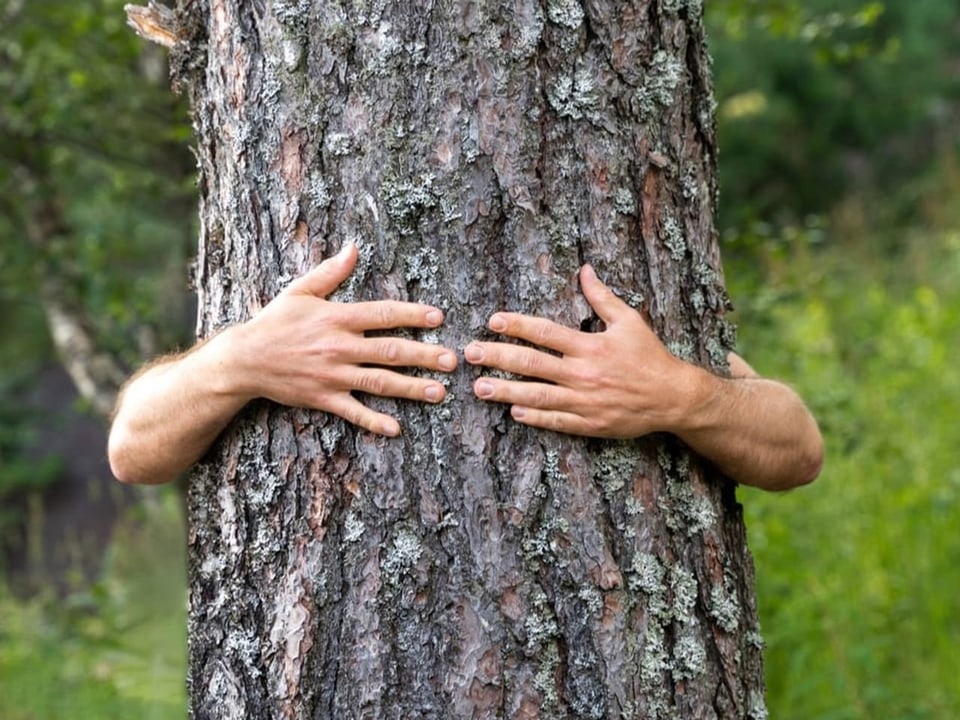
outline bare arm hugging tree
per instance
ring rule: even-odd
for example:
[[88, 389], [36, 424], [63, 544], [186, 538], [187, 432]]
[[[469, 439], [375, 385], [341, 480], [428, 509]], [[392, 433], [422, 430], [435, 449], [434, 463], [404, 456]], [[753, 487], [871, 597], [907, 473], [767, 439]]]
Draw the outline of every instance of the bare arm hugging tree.
[[369, 409], [350, 394], [355, 391], [429, 402], [441, 402], [446, 394], [442, 383], [395, 373], [386, 367], [417, 367], [449, 372], [457, 366], [456, 355], [442, 347], [395, 338], [365, 338], [365, 331], [410, 327], [433, 328], [443, 323], [439, 309], [412, 303], [387, 302], [344, 305], [325, 300], [350, 273], [357, 259], [355, 246], [347, 246], [334, 257], [294, 282], [250, 322], [228, 329], [183, 355], [159, 359], [133, 378], [121, 393], [110, 432], [109, 455], [114, 475], [125, 482], [162, 483], [173, 479], [200, 458], [242, 407], [255, 398], [267, 398], [286, 405], [328, 411], [368, 430], [395, 437], [401, 431], [395, 418]]
[[[111, 432], [109, 453], [115, 476], [126, 482], [157, 483], [169, 481], [194, 463], [247, 402], [261, 396], [289, 406], [330, 411], [372, 432], [395, 437], [402, 431], [394, 418], [371, 410], [350, 394], [355, 391], [435, 403], [445, 399], [444, 385], [383, 370], [383, 366], [424, 368], [448, 372], [456, 369], [457, 356], [447, 349], [396, 338], [363, 338], [363, 331], [436, 326], [443, 320], [439, 309], [414, 304], [386, 303], [346, 306], [321, 300], [346, 278], [356, 260], [356, 249], [350, 246], [295, 283], [244, 327], [230, 329], [190, 352], [156, 361], [134, 377], [121, 395]], [[472, 343], [465, 348], [466, 361], [549, 383], [482, 377], [474, 383], [474, 392], [481, 399], [512, 403], [511, 417], [527, 425], [597, 438], [636, 439], [655, 432], [672, 432], [734, 480], [769, 490], [789, 489], [813, 480], [821, 469], [823, 446], [816, 423], [796, 393], [779, 383], [763, 379], [732, 353], [730, 380], [673, 357], [659, 341], [639, 314], [620, 300], [587, 267], [580, 273], [585, 295], [607, 327], [603, 333], [586, 333], [565, 328], [544, 319], [500, 312], [490, 319], [490, 330], [553, 349], [559, 356], [529, 347], [500, 343]]]

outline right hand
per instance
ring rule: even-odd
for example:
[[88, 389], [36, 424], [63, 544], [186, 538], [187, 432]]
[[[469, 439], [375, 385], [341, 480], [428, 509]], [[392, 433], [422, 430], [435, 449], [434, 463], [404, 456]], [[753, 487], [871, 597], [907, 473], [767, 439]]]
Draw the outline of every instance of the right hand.
[[402, 328], [436, 328], [444, 322], [441, 310], [422, 304], [395, 301], [336, 303], [325, 299], [352, 273], [357, 261], [357, 247], [351, 244], [293, 282], [248, 322], [225, 332], [232, 334], [227, 349], [235, 392], [250, 398], [264, 397], [289, 406], [309, 408], [333, 413], [371, 432], [389, 436], [400, 435], [400, 425], [394, 417], [371, 410], [351, 394], [356, 391], [382, 396], [437, 403], [443, 400], [446, 388], [436, 380], [408, 376], [389, 368], [407, 367], [449, 372], [457, 368], [457, 354], [441, 346], [394, 337], [365, 337], [366, 332]]

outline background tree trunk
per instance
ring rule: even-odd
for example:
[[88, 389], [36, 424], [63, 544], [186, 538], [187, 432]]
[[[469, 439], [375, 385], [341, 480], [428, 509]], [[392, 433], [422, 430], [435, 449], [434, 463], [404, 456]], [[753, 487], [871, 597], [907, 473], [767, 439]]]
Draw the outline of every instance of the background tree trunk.
[[[446, 381], [450, 399], [438, 407], [370, 399], [371, 404], [398, 416], [405, 431], [399, 440], [376, 438], [327, 415], [252, 403], [195, 472], [190, 489], [190, 690], [194, 718], [764, 718], [762, 666], [751, 565], [734, 488], [670, 437], [606, 443], [527, 429], [511, 421], [506, 407], [476, 402], [470, 388], [477, 371], [464, 365]], [[486, 335], [485, 321], [497, 308], [528, 312], [591, 330], [597, 322], [577, 290], [576, 269], [586, 261], [630, 304], [645, 311], [673, 353], [721, 369], [731, 339], [713, 221], [716, 191], [713, 105], [699, 0], [562, 0], [438, 1], [180, 0], [176, 78], [191, 91], [198, 140], [202, 228], [197, 275], [201, 303], [200, 336], [248, 318], [295, 277], [351, 240], [362, 250], [358, 269], [338, 294], [340, 300], [391, 298], [434, 303], [448, 315], [443, 328], [415, 336], [456, 348]]]

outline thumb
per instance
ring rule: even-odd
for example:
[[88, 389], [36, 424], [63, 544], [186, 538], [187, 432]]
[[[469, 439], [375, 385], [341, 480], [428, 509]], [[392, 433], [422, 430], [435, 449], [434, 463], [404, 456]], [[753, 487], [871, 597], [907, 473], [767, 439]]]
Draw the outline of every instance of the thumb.
[[614, 294], [598, 277], [591, 265], [584, 265], [581, 269], [579, 277], [583, 295], [600, 318], [607, 326], [611, 326], [628, 311], [633, 312], [629, 305]]
[[358, 256], [357, 247], [352, 242], [342, 247], [337, 254], [325, 260], [319, 265], [293, 281], [286, 289], [286, 293], [311, 295], [322, 299], [329, 295], [348, 277], [355, 267]]

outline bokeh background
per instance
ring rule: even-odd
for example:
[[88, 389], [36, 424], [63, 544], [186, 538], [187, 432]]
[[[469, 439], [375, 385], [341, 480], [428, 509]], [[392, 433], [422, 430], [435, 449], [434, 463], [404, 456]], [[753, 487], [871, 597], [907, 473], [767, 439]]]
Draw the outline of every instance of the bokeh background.
[[[743, 490], [765, 636], [770, 717], [778, 719], [951, 719], [960, 717], [960, 181], [960, 6], [951, 0], [707, 0], [717, 94], [722, 194], [719, 222], [729, 290], [737, 308], [741, 352], [761, 373], [788, 381], [802, 393], [820, 420], [827, 444], [826, 466], [816, 484], [782, 495]], [[104, 413], [121, 377], [148, 356], [188, 344], [192, 328], [189, 265], [196, 238], [194, 165], [186, 107], [169, 92], [163, 51], [138, 40], [126, 27], [122, 0], [0, 0], [0, 718], [17, 719], [185, 718], [185, 537], [179, 488], [129, 489], [111, 480], [104, 456]]]

